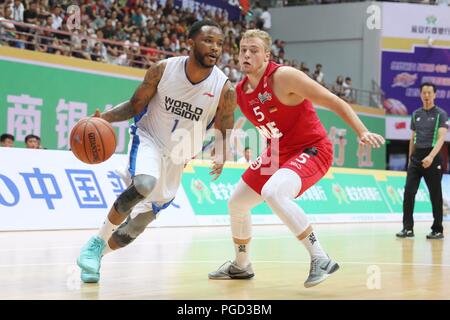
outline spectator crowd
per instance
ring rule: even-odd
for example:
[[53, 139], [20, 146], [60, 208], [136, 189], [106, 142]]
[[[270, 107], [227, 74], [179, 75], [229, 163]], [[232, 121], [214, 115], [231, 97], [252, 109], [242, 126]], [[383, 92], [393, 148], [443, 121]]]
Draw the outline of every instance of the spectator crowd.
[[[222, 57], [218, 65], [234, 84], [243, 78], [238, 66], [239, 41], [242, 33], [247, 29], [259, 28], [269, 32], [272, 26], [270, 13], [266, 7], [261, 7], [257, 1], [249, 13], [241, 15], [241, 19], [234, 21], [229, 19], [226, 11], [220, 9], [211, 11], [200, 5], [195, 9], [175, 7], [172, 0], [79, 0], [77, 6], [70, 8], [74, 1], [67, 0], [0, 0], [0, 44], [30, 50], [131, 67], [146, 68], [156, 61], [172, 56], [188, 55], [187, 34], [190, 25], [198, 20], [211, 19], [219, 23], [224, 30], [225, 38]], [[351, 102], [351, 78], [339, 76], [333, 85], [325, 84], [321, 63], [311, 72], [306, 64], [286, 57], [285, 40], [275, 39], [271, 48], [272, 58], [275, 62], [298, 68], [342, 98]], [[35, 25], [40, 28], [33, 28], [28, 25], [14, 23], [10, 21]], [[8, 137], [6, 141], [14, 143], [14, 137]], [[72, 21], [74, 16], [79, 17], [78, 21]]]
[[[175, 7], [172, 0], [80, 0], [74, 12], [69, 7], [74, 2], [65, 0], [0, 0], [0, 43], [14, 47], [102, 62], [133, 67], [146, 68], [155, 61], [172, 56], [188, 54], [187, 31], [193, 22], [203, 19], [212, 19], [221, 25], [226, 36], [223, 48], [223, 54], [219, 65], [234, 83], [243, 77], [238, 68], [238, 45], [242, 32], [249, 28], [259, 27], [269, 31], [271, 26], [270, 15], [267, 8], [261, 9], [261, 15], [230, 21], [225, 10], [207, 11], [206, 7], [200, 6], [195, 9]], [[40, 29], [10, 23], [6, 20], [36, 25]], [[279, 47], [280, 59], [284, 60], [284, 47]], [[73, 21], [75, 16], [79, 16], [79, 21]]]
[[[243, 77], [238, 67], [238, 56], [240, 35], [247, 29], [259, 28], [269, 32], [272, 26], [271, 17], [267, 7], [261, 7], [257, 1], [248, 14], [243, 14], [239, 20], [231, 21], [225, 10], [207, 11], [205, 6], [199, 6], [195, 9], [175, 7], [172, 0], [79, 0], [76, 10], [69, 10], [74, 1], [62, 0], [0, 0], [0, 44], [31, 50], [132, 67], [148, 68], [151, 63], [171, 56], [188, 55], [187, 31], [193, 22], [203, 19], [211, 19], [218, 22], [222, 27], [226, 36], [221, 60], [219, 66], [233, 83], [238, 81]], [[276, 62], [298, 68], [323, 85], [325, 85], [321, 64], [317, 64], [315, 72], [311, 72], [305, 63], [286, 58], [285, 41], [275, 38], [272, 48], [272, 57]], [[351, 78], [338, 77], [335, 84], [327, 86], [331, 91], [350, 102]], [[2, 21], [7, 20], [36, 25], [42, 28], [35, 29]], [[79, 17], [79, 21], [73, 21], [74, 16]]]

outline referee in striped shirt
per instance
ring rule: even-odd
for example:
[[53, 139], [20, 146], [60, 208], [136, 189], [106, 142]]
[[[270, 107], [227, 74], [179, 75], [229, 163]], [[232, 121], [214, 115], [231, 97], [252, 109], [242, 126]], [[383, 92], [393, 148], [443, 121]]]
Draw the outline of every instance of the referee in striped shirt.
[[420, 86], [421, 96], [423, 106], [413, 112], [411, 120], [411, 126], [412, 134], [409, 146], [409, 163], [403, 201], [403, 230], [395, 235], [401, 238], [410, 237], [414, 237], [413, 225], [414, 227], [413, 215], [415, 198], [422, 176], [427, 184], [430, 195], [434, 221], [427, 239], [443, 239], [443, 227], [442, 223], [443, 215], [443, 206], [441, 180], [442, 180], [442, 167], [441, 158], [439, 154], [440, 150], [444, 143], [446, 133], [448, 129], [448, 117], [446, 112], [434, 104], [436, 93], [436, 88], [434, 84], [430, 83], [424, 83]]

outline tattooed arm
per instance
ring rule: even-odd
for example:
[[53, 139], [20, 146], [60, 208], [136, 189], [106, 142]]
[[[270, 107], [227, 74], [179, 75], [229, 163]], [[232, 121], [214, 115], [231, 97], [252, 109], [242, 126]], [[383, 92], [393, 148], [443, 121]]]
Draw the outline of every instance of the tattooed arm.
[[100, 113], [97, 109], [95, 116], [99, 116], [109, 122], [118, 122], [127, 120], [142, 112], [157, 91], [157, 87], [165, 68], [166, 60], [162, 60], [157, 63], [152, 65], [147, 71], [143, 81], [136, 90], [130, 100], [119, 104], [110, 110], [100, 114]]
[[224, 85], [216, 114], [215, 121], [216, 136], [215, 143], [215, 157], [212, 169], [209, 175], [217, 175], [212, 179], [214, 180], [218, 178], [222, 171], [223, 166], [227, 158], [226, 156], [229, 149], [229, 137], [234, 125], [234, 114], [237, 104], [236, 91], [229, 81]]

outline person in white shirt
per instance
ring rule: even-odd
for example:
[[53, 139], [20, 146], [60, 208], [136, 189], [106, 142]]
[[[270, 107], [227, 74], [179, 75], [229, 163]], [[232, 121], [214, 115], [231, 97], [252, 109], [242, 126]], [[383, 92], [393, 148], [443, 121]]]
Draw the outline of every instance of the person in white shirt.
[[344, 83], [343, 82], [344, 94], [345, 100], [349, 102], [350, 101], [352, 97], [351, 98], [352, 90], [352, 80], [350, 77], [346, 77]]
[[156, 1], [154, 0], [150, 0], [147, 5], [152, 11], [157, 11], [158, 7], [158, 5]]
[[229, 147], [229, 131], [234, 127], [234, 113], [236, 106], [235, 90], [226, 76], [216, 65], [222, 51], [224, 36], [220, 25], [212, 21], [204, 20], [193, 23], [188, 35], [188, 43], [191, 49], [189, 56], [174, 57], [162, 60], [150, 66], [143, 81], [138, 87], [130, 100], [102, 113], [98, 109], [94, 115], [112, 123], [134, 118], [134, 123], [130, 129], [132, 138], [129, 153], [128, 169], [124, 178], [128, 188], [117, 197], [97, 235], [93, 236], [82, 249], [77, 262], [81, 270], [81, 278], [83, 282], [95, 283], [99, 281], [102, 255], [126, 246], [134, 241], [156, 217], [159, 212], [169, 206], [173, 200], [181, 183], [181, 179], [185, 164], [201, 152], [206, 131], [213, 126], [216, 130], [215, 148], [216, 152], [210, 173], [214, 180], [222, 173], [224, 158]]
[[271, 28], [271, 15], [269, 11], [268, 10], [267, 6], [265, 6], [264, 9], [263, 13], [262, 13], [260, 18], [263, 22], [263, 26], [262, 27], [264, 31], [269, 32]]
[[320, 64], [316, 64], [316, 68], [315, 72], [316, 76], [315, 80], [320, 83], [322, 83], [324, 80], [324, 73], [322, 71], [322, 65]]
[[246, 147], [244, 150], [244, 156], [237, 160], [237, 163], [250, 163], [252, 160], [252, 151], [250, 147]]
[[53, 19], [52, 28], [57, 30], [58, 29], [61, 27], [63, 20], [61, 16], [61, 8], [58, 6], [57, 6], [53, 8], [53, 12], [51, 16], [53, 17]]
[[12, 15], [14, 20], [19, 22], [23, 22], [24, 14], [25, 8], [24, 10], [24, 5], [23, 5], [21, 0], [14, 0], [14, 3], [11, 4], [10, 7], [12, 11]]

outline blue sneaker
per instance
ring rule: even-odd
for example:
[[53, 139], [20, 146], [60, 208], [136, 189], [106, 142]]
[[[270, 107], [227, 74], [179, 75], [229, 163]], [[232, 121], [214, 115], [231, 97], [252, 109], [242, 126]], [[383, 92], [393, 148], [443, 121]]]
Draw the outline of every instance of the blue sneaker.
[[85, 283], [98, 283], [100, 278], [100, 273], [90, 273], [82, 269], [81, 272], [81, 280]]
[[92, 236], [89, 240], [85, 246], [81, 250], [80, 256], [78, 257], [77, 262], [78, 266], [84, 271], [91, 274], [98, 274], [100, 269], [101, 261], [103, 250], [105, 248], [106, 244], [104, 240], [97, 236]]

